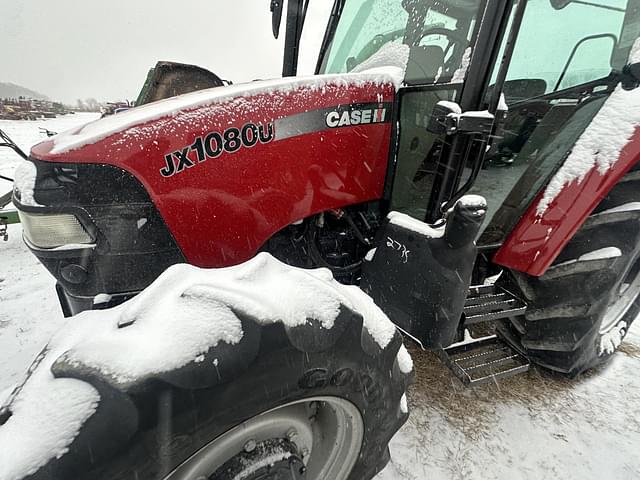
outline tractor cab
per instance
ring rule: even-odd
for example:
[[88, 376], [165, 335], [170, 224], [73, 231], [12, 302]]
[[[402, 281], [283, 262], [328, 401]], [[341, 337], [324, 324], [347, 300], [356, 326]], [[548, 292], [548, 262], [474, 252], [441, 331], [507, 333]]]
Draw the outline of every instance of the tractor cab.
[[[580, 2], [549, 0], [509, 1], [348, 0], [336, 2], [317, 66], [317, 73], [338, 73], [355, 72], [375, 58], [380, 66], [393, 60], [384, 54], [392, 43], [408, 46], [403, 88], [398, 89], [396, 105], [397, 127], [397, 149], [394, 153], [395, 169], [390, 172], [387, 188], [392, 209], [432, 222], [441, 217], [443, 204], [465, 192], [485, 195], [489, 201], [489, 207], [479, 244], [485, 246], [501, 244], [538, 191], [563, 160], [568, 151], [620, 80], [633, 43], [637, 37], [638, 2], [634, 0], [606, 0], [595, 2]], [[494, 125], [484, 132], [462, 132], [461, 139], [428, 126], [441, 101], [457, 103], [465, 111], [486, 111], [494, 116]]]

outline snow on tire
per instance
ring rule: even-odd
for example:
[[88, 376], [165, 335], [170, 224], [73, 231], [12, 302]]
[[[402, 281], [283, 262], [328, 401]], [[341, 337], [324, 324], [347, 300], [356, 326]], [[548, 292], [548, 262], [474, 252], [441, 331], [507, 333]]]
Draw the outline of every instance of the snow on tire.
[[598, 206], [565, 248], [559, 257], [542, 277], [537, 278], [513, 271], [506, 281], [513, 280], [529, 305], [524, 315], [514, 318], [502, 326], [501, 331], [510, 343], [539, 365], [574, 376], [603, 362], [613, 354], [621, 343], [629, 327], [640, 312], [640, 182], [638, 167], [634, 167]]
[[413, 374], [411, 360], [395, 327], [361, 290], [335, 282], [326, 269], [307, 270], [286, 266], [264, 252], [243, 265], [207, 271], [185, 265], [172, 266], [138, 297], [110, 310], [85, 312], [69, 320], [34, 363], [25, 382], [13, 392], [0, 412], [0, 479], [132, 479], [254, 479], [266, 474], [287, 474], [281, 478], [370, 479], [385, 466], [389, 459], [388, 442], [408, 417], [405, 392]]

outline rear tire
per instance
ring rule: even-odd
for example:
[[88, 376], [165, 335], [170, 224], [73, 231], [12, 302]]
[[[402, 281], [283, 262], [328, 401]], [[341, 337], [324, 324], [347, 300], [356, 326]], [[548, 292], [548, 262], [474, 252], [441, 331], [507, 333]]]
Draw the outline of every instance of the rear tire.
[[540, 366], [571, 375], [576, 375], [609, 359], [621, 343], [631, 324], [640, 312], [640, 202], [640, 173], [636, 166], [611, 192], [594, 211], [546, 273], [538, 278], [512, 271], [510, 276], [529, 305], [524, 315], [513, 318], [500, 328], [501, 332], [510, 343]]

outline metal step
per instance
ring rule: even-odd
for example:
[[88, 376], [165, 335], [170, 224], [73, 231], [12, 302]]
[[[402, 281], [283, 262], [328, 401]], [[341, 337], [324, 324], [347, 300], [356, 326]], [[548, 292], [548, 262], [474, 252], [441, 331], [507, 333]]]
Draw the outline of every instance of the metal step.
[[437, 352], [441, 361], [451, 369], [455, 376], [466, 385], [474, 386], [510, 377], [514, 375], [528, 371], [530, 364], [528, 359], [513, 349], [497, 336], [491, 336], [465, 343], [457, 344]]
[[502, 319], [523, 314], [526, 309], [526, 305], [524, 301], [506, 290], [500, 287], [493, 285], [470, 286], [469, 294], [466, 300], [463, 312], [464, 316], [464, 325], [470, 325], [490, 321]]

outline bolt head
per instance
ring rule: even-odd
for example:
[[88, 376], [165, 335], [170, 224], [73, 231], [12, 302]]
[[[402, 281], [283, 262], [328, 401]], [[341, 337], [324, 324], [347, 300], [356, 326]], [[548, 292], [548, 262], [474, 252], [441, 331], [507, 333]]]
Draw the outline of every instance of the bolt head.
[[245, 443], [243, 448], [245, 452], [249, 453], [256, 449], [257, 444], [255, 440], [251, 439]]

